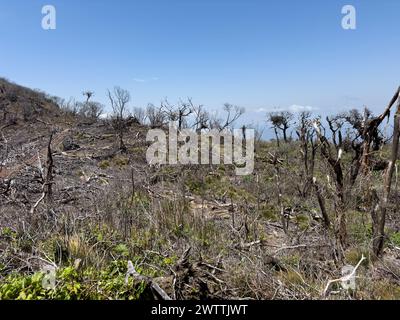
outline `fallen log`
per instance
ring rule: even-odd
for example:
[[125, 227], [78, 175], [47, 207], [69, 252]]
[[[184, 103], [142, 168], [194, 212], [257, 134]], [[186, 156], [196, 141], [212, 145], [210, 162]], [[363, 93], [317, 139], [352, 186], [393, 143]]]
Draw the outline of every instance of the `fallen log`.
[[139, 282], [143, 282], [145, 283], [147, 287], [149, 287], [153, 294], [155, 299], [160, 300], [172, 300], [168, 295], [152, 278], [145, 276], [139, 274], [135, 269], [132, 262], [128, 260], [128, 269], [125, 280], [125, 283], [128, 284], [129, 276], [131, 276], [136, 280]]

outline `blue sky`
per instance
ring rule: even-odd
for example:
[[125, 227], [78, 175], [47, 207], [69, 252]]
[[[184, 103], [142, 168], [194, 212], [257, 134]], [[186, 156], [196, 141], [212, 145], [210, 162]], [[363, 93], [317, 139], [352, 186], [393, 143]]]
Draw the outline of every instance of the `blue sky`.
[[[265, 120], [265, 111], [275, 107], [287, 108], [293, 105], [314, 107], [317, 113], [328, 114], [351, 107], [368, 106], [377, 113], [386, 106], [399, 82], [399, 59], [400, 35], [398, 23], [399, 0], [349, 0], [345, 1], [297, 0], [264, 1], [248, 0], [149, 0], [136, 1], [110, 0], [46, 0], [0, 0], [0, 75], [18, 83], [66, 98], [73, 96], [81, 99], [81, 91], [88, 89], [95, 91], [95, 99], [106, 104], [106, 89], [118, 85], [131, 91], [134, 106], [144, 106], [149, 102], [157, 103], [166, 96], [172, 102], [187, 96], [211, 109], [219, 109], [225, 101], [245, 107], [247, 111], [246, 121]], [[47, 4], [55, 5], [57, 12], [57, 30], [46, 31], [41, 28], [41, 7]], [[341, 26], [341, 8], [347, 4], [354, 5], [357, 11], [357, 30], [344, 30]]]

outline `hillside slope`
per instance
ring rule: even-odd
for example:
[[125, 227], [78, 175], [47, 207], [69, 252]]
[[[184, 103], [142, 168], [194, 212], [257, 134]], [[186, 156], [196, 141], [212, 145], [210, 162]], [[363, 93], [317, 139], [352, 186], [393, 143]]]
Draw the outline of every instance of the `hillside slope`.
[[[400, 249], [399, 222], [394, 198], [388, 220], [388, 240], [382, 260], [374, 263], [370, 260], [371, 221], [361, 197], [351, 196], [346, 213], [348, 224], [349, 242], [343, 262], [335, 258], [334, 230], [325, 228], [319, 213], [318, 199], [311, 193], [305, 195], [299, 192], [304, 183], [301, 158], [296, 140], [277, 147], [274, 143], [260, 142], [257, 148], [255, 171], [251, 176], [235, 176], [233, 166], [148, 166], [145, 156], [148, 145], [145, 139], [148, 128], [131, 121], [123, 133], [126, 152], [119, 151], [117, 134], [110, 120], [86, 121], [68, 115], [43, 94], [0, 80], [0, 275], [0, 299], [30, 298], [67, 299], [122, 299], [155, 298], [149, 287], [153, 280], [171, 297], [176, 299], [239, 298], [264, 299], [365, 299], [400, 299]], [[337, 282], [326, 295], [321, 294], [329, 280], [340, 278], [343, 265], [356, 265], [363, 255], [367, 257], [358, 270], [357, 290], [346, 291]], [[42, 291], [40, 271], [48, 265], [57, 267], [57, 288], [53, 291]], [[132, 261], [136, 271], [150, 279], [144, 288], [135, 278], [125, 284], [128, 260]], [[326, 166], [319, 158], [315, 163], [316, 177], [326, 178]], [[332, 198], [327, 191], [327, 211], [333, 221], [335, 208], [328, 201]], [[286, 234], [282, 225], [282, 203], [284, 204], [288, 229]], [[276, 163], [280, 164], [278, 178]], [[329, 180], [324, 188], [329, 191]], [[272, 161], [272, 153], [278, 156]]]

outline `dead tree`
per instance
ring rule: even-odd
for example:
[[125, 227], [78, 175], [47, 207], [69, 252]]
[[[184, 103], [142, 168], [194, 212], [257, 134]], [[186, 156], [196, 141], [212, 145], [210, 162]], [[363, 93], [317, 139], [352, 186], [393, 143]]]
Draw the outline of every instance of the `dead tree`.
[[316, 179], [313, 179], [313, 184], [317, 198], [318, 202], [324, 222], [326, 229], [330, 229], [329, 228], [331, 224], [329, 216], [326, 209], [325, 200], [323, 195], [321, 189], [320, 185], [318, 184]]
[[385, 227], [386, 213], [391, 190], [392, 181], [395, 165], [398, 158], [399, 145], [400, 131], [400, 94], [398, 90], [397, 95], [397, 107], [396, 112], [394, 116], [394, 122], [393, 139], [390, 159], [384, 177], [384, 186], [383, 195], [378, 206], [371, 211], [371, 215], [373, 223], [373, 241], [372, 248], [374, 256], [378, 257], [382, 254], [384, 245], [385, 235]]
[[272, 125], [276, 136], [278, 147], [279, 145], [279, 140], [278, 131], [279, 129], [282, 133], [284, 141], [286, 144], [288, 142], [287, 131], [289, 129], [291, 120], [293, 119], [293, 115], [291, 112], [285, 111], [281, 111], [283, 112], [274, 112], [268, 113], [268, 120]]
[[94, 94], [94, 92], [88, 90], [81, 93], [86, 97], [86, 103], [88, 103], [91, 98]]
[[94, 92], [92, 91], [84, 91], [82, 94], [86, 97], [86, 101], [82, 103], [77, 103], [76, 107], [79, 109], [79, 114], [84, 117], [94, 120], [97, 120], [103, 112], [104, 108], [104, 107], [101, 103], [89, 100], [94, 96]]
[[[335, 224], [335, 232], [337, 247], [340, 254], [346, 245], [345, 189], [350, 190], [361, 172], [366, 179], [363, 185], [366, 191], [364, 202], [369, 204], [372, 221], [373, 237], [372, 248], [372, 252], [375, 257], [379, 257], [383, 251], [385, 236], [384, 232], [387, 208], [391, 190], [392, 179], [399, 149], [400, 126], [399, 122], [400, 116], [400, 88], [399, 88], [382, 114], [374, 118], [369, 110], [365, 108], [363, 116], [357, 111], [353, 110], [335, 118], [328, 118], [327, 120], [332, 134], [332, 145], [326, 138], [316, 126], [317, 135], [320, 142], [321, 154], [330, 166], [335, 183], [336, 200], [335, 203], [336, 219]], [[372, 161], [372, 152], [379, 149], [383, 140], [379, 127], [386, 117], [389, 122], [391, 109], [397, 100], [397, 109], [394, 118], [394, 123], [393, 138], [391, 156], [388, 162], [384, 161], [385, 165], [377, 164]], [[340, 129], [343, 120], [347, 122], [353, 131], [353, 135], [350, 141], [354, 155], [350, 165], [349, 175], [345, 175], [341, 158], [343, 151], [343, 140], [341, 136]], [[370, 172], [378, 169], [380, 170], [385, 169], [382, 195], [378, 193], [374, 186]], [[331, 145], [335, 146], [336, 154], [332, 154]]]
[[[364, 108], [363, 113], [356, 109], [334, 116], [326, 118], [331, 134], [331, 139], [337, 153], [342, 154], [346, 152], [352, 152], [353, 156], [348, 169], [344, 170], [345, 180], [348, 189], [350, 189], [355, 183], [359, 175], [363, 156], [363, 146], [366, 140], [364, 139], [365, 133], [365, 124], [374, 119], [371, 112], [366, 108]], [[383, 142], [383, 138], [377, 126], [368, 135], [373, 138], [370, 141], [374, 151], [379, 150], [380, 146]], [[344, 127], [346, 129], [346, 133], [344, 137], [342, 131]]]
[[115, 87], [113, 91], [108, 90], [108, 97], [110, 101], [113, 112], [112, 120], [114, 128], [117, 132], [119, 140], [119, 147], [120, 151], [124, 152], [126, 151], [126, 147], [124, 143], [123, 139], [125, 128], [125, 119], [128, 109], [128, 104], [130, 100], [130, 95], [128, 91], [119, 87]]
[[[373, 231], [372, 252], [374, 257], [382, 256], [385, 237], [385, 232], [384, 232], [387, 208], [391, 190], [392, 179], [396, 161], [398, 156], [399, 141], [400, 93], [400, 88], [398, 88], [387, 107], [382, 114], [377, 117], [371, 117], [369, 112], [365, 111], [363, 121], [358, 125], [362, 143], [357, 146], [361, 151], [359, 151], [359, 162], [356, 169], [360, 170], [368, 183], [364, 185], [367, 191], [366, 197], [365, 201], [369, 203]], [[379, 135], [379, 127], [386, 117], [390, 121], [391, 109], [397, 100], [397, 107], [394, 119], [394, 125], [392, 147], [390, 160], [383, 165], [377, 166], [371, 162], [371, 156], [374, 149], [378, 148], [383, 139]], [[371, 180], [370, 172], [378, 169], [377, 167], [385, 168], [383, 187], [383, 192], [380, 197]]]
[[296, 131], [299, 141], [301, 145], [301, 152], [304, 168], [304, 176], [305, 176], [303, 188], [301, 193], [304, 198], [306, 196], [311, 185], [314, 174], [315, 159], [316, 153], [318, 146], [314, 141], [315, 134], [315, 130], [312, 125], [310, 112], [302, 112], [299, 116], [299, 125]]
[[189, 98], [189, 102], [180, 101], [180, 103], [176, 106], [171, 105], [167, 100], [163, 101], [161, 104], [161, 106], [165, 113], [167, 117], [170, 121], [176, 121], [178, 125], [177, 130], [181, 131], [185, 124], [186, 117], [187, 117], [192, 114], [193, 111], [191, 107], [191, 102]]
[[203, 105], [196, 105], [196, 106], [193, 104], [191, 99], [189, 99], [189, 102], [191, 106], [191, 110], [193, 111], [194, 116], [194, 120], [192, 126], [192, 128], [197, 132], [195, 133], [200, 133], [202, 130], [210, 128], [209, 127], [210, 116], [209, 113], [204, 109]]
[[244, 108], [234, 105], [227, 103], [225, 104], [224, 105], [224, 110], [226, 113], [226, 117], [225, 121], [220, 129], [220, 131], [222, 131], [229, 127], [234, 123], [244, 114], [245, 110]]
[[45, 175], [44, 185], [46, 196], [47, 203], [50, 203], [52, 200], [53, 190], [52, 185], [53, 187], [53, 159], [51, 145], [53, 137], [53, 133], [51, 133], [48, 144], [47, 149], [46, 171], [46, 177]]
[[133, 111], [133, 116], [136, 121], [141, 125], [144, 125], [146, 121], [147, 115], [146, 117], [146, 113], [144, 109], [139, 107], [135, 107]]
[[392, 98], [389, 104], [381, 115], [377, 117], [367, 121], [363, 125], [363, 132], [362, 136], [363, 140], [362, 149], [361, 163], [360, 165], [364, 173], [368, 173], [370, 166], [370, 153], [371, 145], [377, 132], [378, 128], [385, 118], [389, 119], [390, 115], [390, 111], [392, 107], [396, 102], [398, 98], [400, 91], [400, 87], [399, 87]]
[[273, 154], [269, 153], [269, 158], [268, 162], [272, 165], [273, 165], [275, 173], [275, 181], [278, 194], [277, 195], [277, 203], [280, 209], [280, 213], [282, 226], [283, 231], [287, 234], [289, 225], [289, 216], [286, 214], [283, 201], [283, 193], [281, 183], [281, 171], [280, 167], [283, 163], [281, 159], [279, 159], [277, 153]]
[[166, 119], [165, 114], [162, 109], [162, 107], [156, 107], [156, 106], [152, 104], [148, 104], [147, 108], [146, 109], [146, 116], [149, 122], [150, 127], [153, 128], [159, 128], [163, 127], [166, 123]]
[[337, 117], [326, 117], [326, 120], [328, 124], [329, 128], [331, 132], [331, 138], [337, 152], [339, 152], [339, 149], [342, 148], [343, 142], [342, 132], [343, 120], [340, 116], [335, 116]]
[[[350, 187], [354, 185], [359, 174], [361, 165], [362, 152], [364, 130], [364, 126], [372, 117], [372, 112], [365, 107], [362, 115], [356, 108], [338, 116], [337, 117], [342, 119], [350, 127], [344, 140], [341, 145], [343, 146], [343, 151], [353, 151], [353, 159], [352, 157], [349, 173], [349, 183]], [[379, 149], [382, 139], [377, 129], [375, 132], [372, 136], [373, 136], [373, 149], [375, 150]]]
[[38, 154], [38, 166], [42, 183], [42, 194], [38, 200], [34, 204], [31, 208], [30, 213], [30, 218], [32, 218], [34, 214], [36, 209], [45, 198], [45, 200], [47, 205], [51, 207], [53, 190], [52, 188], [53, 182], [53, 171], [54, 165], [53, 161], [51, 145], [53, 137], [53, 133], [51, 133], [50, 136], [47, 149], [46, 172], [42, 166], [40, 158], [40, 154]]
[[331, 176], [334, 178], [335, 184], [335, 209], [336, 217], [334, 225], [334, 229], [336, 242], [336, 252], [338, 260], [343, 260], [344, 249], [347, 247], [347, 233], [346, 224], [344, 190], [344, 177], [341, 159], [341, 150], [339, 147], [339, 151], [332, 155], [331, 145], [326, 137], [321, 133], [320, 124], [319, 122], [315, 122], [314, 124], [319, 141], [322, 156], [330, 167], [332, 172]]
[[209, 120], [209, 129], [216, 129], [220, 131], [223, 131], [230, 128], [240, 117], [244, 114], [245, 110], [243, 107], [241, 107], [227, 103], [224, 104], [225, 118], [223, 119], [219, 119], [221, 118], [214, 117]]

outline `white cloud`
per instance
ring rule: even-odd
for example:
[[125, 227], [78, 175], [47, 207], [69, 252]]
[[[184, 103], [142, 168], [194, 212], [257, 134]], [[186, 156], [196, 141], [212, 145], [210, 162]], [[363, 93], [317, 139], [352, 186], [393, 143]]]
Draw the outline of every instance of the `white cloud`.
[[159, 79], [159, 77], [153, 77], [149, 79], [138, 78], [134, 78], [133, 81], [139, 83], [144, 83], [154, 81], [158, 81]]
[[256, 113], [263, 113], [271, 111], [265, 108], [262, 107], [255, 110]]
[[310, 106], [306, 106], [294, 104], [293, 105], [286, 107], [285, 107], [263, 108], [263, 107], [256, 109], [255, 112], [258, 113], [275, 112], [288, 111], [294, 113], [299, 113], [304, 111], [308, 111], [310, 112], [318, 110], [318, 108]]
[[305, 106], [299, 105], [293, 104], [295, 105], [291, 105], [288, 109], [290, 110], [287, 110], [295, 113], [300, 112], [307, 111], [311, 112], [312, 111], [318, 110], [318, 108], [315, 108], [311, 106]]

